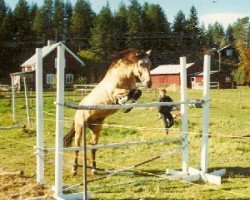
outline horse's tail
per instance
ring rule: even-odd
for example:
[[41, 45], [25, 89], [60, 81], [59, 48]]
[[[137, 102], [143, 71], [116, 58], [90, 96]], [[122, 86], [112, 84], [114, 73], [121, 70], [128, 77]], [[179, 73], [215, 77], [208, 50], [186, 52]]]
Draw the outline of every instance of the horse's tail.
[[73, 139], [75, 136], [75, 124], [74, 121], [70, 130], [68, 132], [64, 137], [64, 146], [66, 147], [70, 147], [72, 143]]

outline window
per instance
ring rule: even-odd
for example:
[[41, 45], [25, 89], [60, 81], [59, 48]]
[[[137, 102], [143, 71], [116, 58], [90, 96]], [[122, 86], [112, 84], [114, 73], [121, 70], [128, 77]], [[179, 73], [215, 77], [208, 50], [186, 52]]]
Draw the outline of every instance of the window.
[[230, 83], [231, 81], [231, 77], [226, 77], [225, 80], [226, 83]]
[[55, 80], [55, 75], [53, 74], [46, 74], [46, 84], [53, 84], [54, 78]]
[[227, 51], [226, 49], [226, 55], [229, 56], [233, 56], [233, 50], [232, 49], [228, 49]]
[[65, 79], [66, 84], [73, 84], [74, 76], [73, 74], [66, 74], [66, 81]]

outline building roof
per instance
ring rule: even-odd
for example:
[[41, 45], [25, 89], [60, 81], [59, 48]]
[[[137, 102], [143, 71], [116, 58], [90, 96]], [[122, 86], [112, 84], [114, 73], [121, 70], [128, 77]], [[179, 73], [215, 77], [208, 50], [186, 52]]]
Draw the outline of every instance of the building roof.
[[[150, 74], [153, 75], [168, 74], [180, 74], [180, 71], [181, 69], [179, 64], [173, 64], [169, 65], [161, 65], [150, 71]], [[186, 64], [187, 68], [188, 68], [194, 64], [195, 63], [188, 63]]]
[[[210, 71], [210, 75], [221, 72], [218, 70], [214, 70], [216, 71]], [[199, 72], [195, 74], [193, 75], [195, 76], [203, 76], [203, 72]]]
[[[82, 66], [85, 66], [84, 62], [68, 48], [61, 42], [57, 42], [59, 43], [52, 44], [48, 46], [44, 46], [42, 49], [42, 58], [46, 57], [49, 53], [50, 53], [60, 45], [62, 45], [66, 51], [72, 55]], [[35, 54], [27, 60], [22, 64], [21, 63], [21, 67], [31, 66], [35, 66], [36, 62], [36, 54]]]

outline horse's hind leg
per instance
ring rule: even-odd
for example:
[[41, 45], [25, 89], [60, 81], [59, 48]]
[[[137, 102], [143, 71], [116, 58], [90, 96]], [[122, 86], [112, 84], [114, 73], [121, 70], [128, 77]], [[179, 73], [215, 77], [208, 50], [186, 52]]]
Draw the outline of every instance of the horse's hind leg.
[[[100, 124], [96, 125], [90, 125], [89, 127], [92, 132], [92, 136], [90, 142], [91, 145], [95, 145], [98, 144], [99, 138], [99, 134], [101, 130], [102, 126], [102, 124], [103, 120], [98, 122]], [[92, 149], [91, 152], [92, 168], [92, 174], [93, 176], [96, 172], [96, 149]]]
[[[75, 145], [76, 147], [80, 147], [81, 143], [82, 136], [82, 132], [83, 128], [82, 125], [78, 124], [75, 124]], [[75, 153], [75, 158], [73, 168], [72, 174], [73, 176], [77, 175], [78, 161], [79, 150], [76, 150]]]

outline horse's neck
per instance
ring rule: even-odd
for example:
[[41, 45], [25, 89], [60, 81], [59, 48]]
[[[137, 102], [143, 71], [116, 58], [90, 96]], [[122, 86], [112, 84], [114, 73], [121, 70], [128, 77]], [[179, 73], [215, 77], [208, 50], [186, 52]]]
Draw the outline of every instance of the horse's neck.
[[126, 66], [121, 64], [121, 66], [113, 68], [106, 74], [105, 78], [104, 78], [107, 82], [112, 83], [116, 86], [123, 87], [128, 87], [130, 88], [134, 86], [135, 84], [135, 77], [133, 74], [132, 70], [133, 66]]

